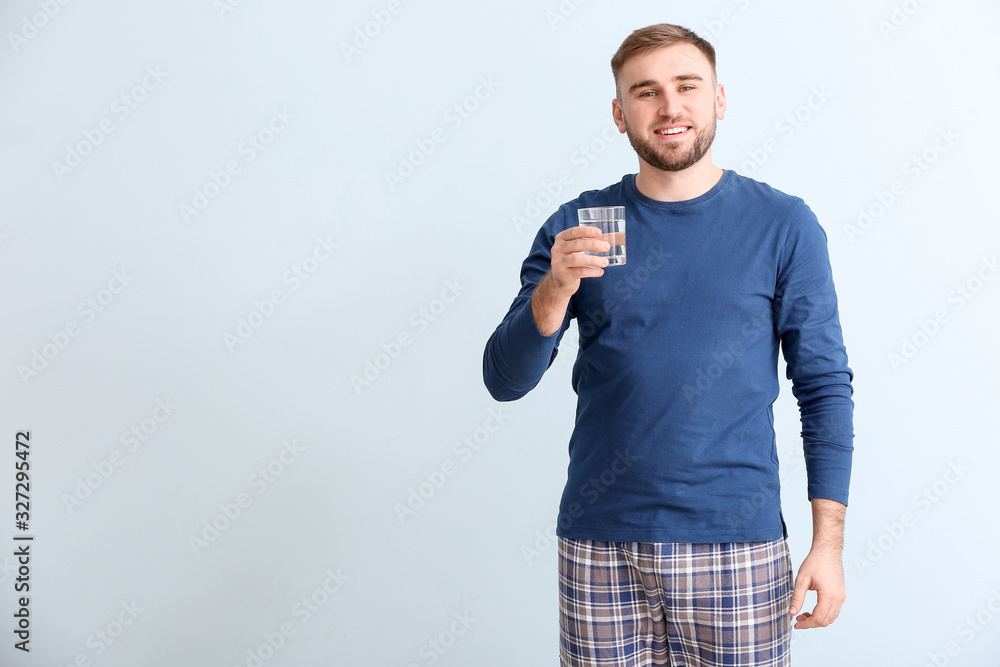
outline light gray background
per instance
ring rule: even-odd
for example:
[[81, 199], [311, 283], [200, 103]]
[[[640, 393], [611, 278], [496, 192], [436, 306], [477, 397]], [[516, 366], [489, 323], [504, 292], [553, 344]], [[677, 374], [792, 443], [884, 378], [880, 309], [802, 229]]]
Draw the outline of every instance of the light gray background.
[[[628, 141], [610, 131], [611, 55], [630, 30], [663, 20], [690, 26], [715, 44], [729, 105], [714, 146], [714, 161], [806, 199], [827, 231], [856, 391], [856, 453], [845, 553], [848, 601], [834, 627], [793, 634], [795, 665], [997, 665], [1000, 636], [1000, 574], [997, 570], [998, 280], [988, 264], [1000, 250], [996, 209], [998, 6], [989, 0], [804, 3], [781, 0], [707, 2], [408, 2], [326, 3], [245, 1], [222, 13], [211, 0], [141, 3], [109, 0], [63, 4], [17, 0], [0, 6], [0, 140], [2, 327], [0, 494], [5, 527], [0, 534], [0, 663], [7, 665], [252, 665], [261, 653], [265, 665], [556, 665], [558, 648], [556, 550], [550, 535], [565, 474], [575, 398], [569, 384], [576, 334], [567, 334], [558, 359], [536, 390], [515, 404], [495, 404], [481, 383], [482, 348], [517, 292], [519, 267], [536, 229], [558, 204], [638, 170]], [[13, 651], [13, 442], [24, 428], [32, 432], [32, 653]], [[796, 409], [786, 383], [775, 410], [795, 568], [808, 551], [811, 529]], [[190, 223], [179, 212], [232, 159], [241, 170]], [[60, 178], [52, 167], [106, 118], [114, 127], [77, 167]], [[230, 349], [225, 337], [276, 289], [284, 298], [248, 339]], [[252, 162], [239, 146], [268, 126], [276, 110], [292, 116]], [[432, 135], [435, 150], [392, 188], [385, 177]], [[114, 101], [141, 86], [148, 67], [164, 76], [123, 119]], [[873, 223], [852, 233], [860, 208], [876, 207], [896, 180], [900, 192]], [[375, 17], [392, 20], [350, 58], [342, 51]], [[190, 543], [213, 521], [226, 528], [198, 551]], [[315, 270], [296, 290], [286, 274], [297, 263]], [[52, 357], [37, 375], [21, 375], [36, 352]], [[222, 512], [243, 492], [251, 502], [231, 521]], [[423, 506], [401, 520], [397, 509], [423, 490]], [[121, 440], [132, 427], [151, 432], [135, 449]], [[927, 151], [933, 163], [916, 178], [909, 160]], [[283, 626], [294, 631], [272, 652], [265, 642]], [[368, 362], [382, 366], [369, 384], [355, 388]], [[320, 239], [340, 247], [312, 263]], [[281, 474], [262, 484], [254, 472], [269, 465]], [[892, 363], [907, 339], [916, 345], [904, 363]], [[464, 119], [447, 113], [456, 103], [472, 109]], [[323, 601], [305, 618], [301, 598]], [[91, 320], [86, 299], [106, 302]], [[299, 451], [273, 463], [292, 439]], [[78, 336], [59, 338], [75, 322]]]

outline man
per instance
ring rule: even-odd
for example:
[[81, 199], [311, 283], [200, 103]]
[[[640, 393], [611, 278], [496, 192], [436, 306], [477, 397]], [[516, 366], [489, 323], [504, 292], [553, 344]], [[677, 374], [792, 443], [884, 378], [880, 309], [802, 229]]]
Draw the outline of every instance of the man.
[[[684, 27], [662, 24], [637, 30], [625, 40], [611, 61], [617, 92], [612, 111], [619, 132], [626, 133], [639, 158], [639, 171], [602, 190], [586, 192], [559, 208], [542, 226], [521, 269], [522, 289], [485, 347], [484, 381], [496, 400], [516, 400], [532, 389], [555, 358], [560, 338], [575, 317], [581, 334], [571, 382], [578, 396], [575, 427], [569, 443], [570, 462], [558, 520], [561, 652], [562, 665], [788, 666], [792, 615], [797, 629], [826, 626], [835, 620], [845, 599], [841, 552], [853, 446], [851, 369], [847, 366], [825, 233], [804, 201], [712, 164], [711, 145], [727, 106], [723, 86], [717, 84], [714, 47]], [[813, 522], [813, 543], [793, 582], [781, 509], [772, 405], [778, 394], [777, 362], [780, 345], [799, 406]], [[627, 264], [606, 268], [608, 259], [592, 254], [609, 250], [598, 229], [577, 226], [578, 208], [613, 205], [626, 207]], [[818, 591], [814, 611], [803, 611], [806, 590]]]

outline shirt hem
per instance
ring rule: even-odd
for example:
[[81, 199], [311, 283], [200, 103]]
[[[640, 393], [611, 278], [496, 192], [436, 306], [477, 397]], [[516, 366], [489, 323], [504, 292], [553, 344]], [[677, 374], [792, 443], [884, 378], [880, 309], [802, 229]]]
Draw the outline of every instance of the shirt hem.
[[784, 527], [780, 524], [773, 527], [739, 531], [717, 530], [681, 530], [669, 528], [610, 528], [574, 526], [572, 530], [557, 530], [557, 536], [568, 539], [580, 539], [615, 542], [691, 543], [739, 543], [773, 541], [785, 537]]

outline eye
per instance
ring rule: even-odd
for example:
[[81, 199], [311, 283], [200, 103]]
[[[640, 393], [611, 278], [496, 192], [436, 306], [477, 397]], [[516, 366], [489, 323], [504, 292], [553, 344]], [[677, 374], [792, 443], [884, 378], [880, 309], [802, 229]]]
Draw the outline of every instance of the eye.
[[640, 94], [639, 97], [643, 97], [655, 95], [655, 91], [647, 90]]
[[696, 89], [695, 88], [695, 87], [691, 85], [685, 85], [680, 88], [681, 91], [692, 90]]

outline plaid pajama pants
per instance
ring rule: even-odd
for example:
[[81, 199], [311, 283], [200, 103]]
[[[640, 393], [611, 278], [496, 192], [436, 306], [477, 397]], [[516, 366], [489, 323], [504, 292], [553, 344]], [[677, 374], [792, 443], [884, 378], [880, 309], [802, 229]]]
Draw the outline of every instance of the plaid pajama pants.
[[793, 574], [786, 540], [747, 543], [707, 544], [619, 542], [568, 539], [559, 537], [560, 654], [562, 667], [724, 667], [789, 667], [791, 620], [787, 613], [793, 587]]

